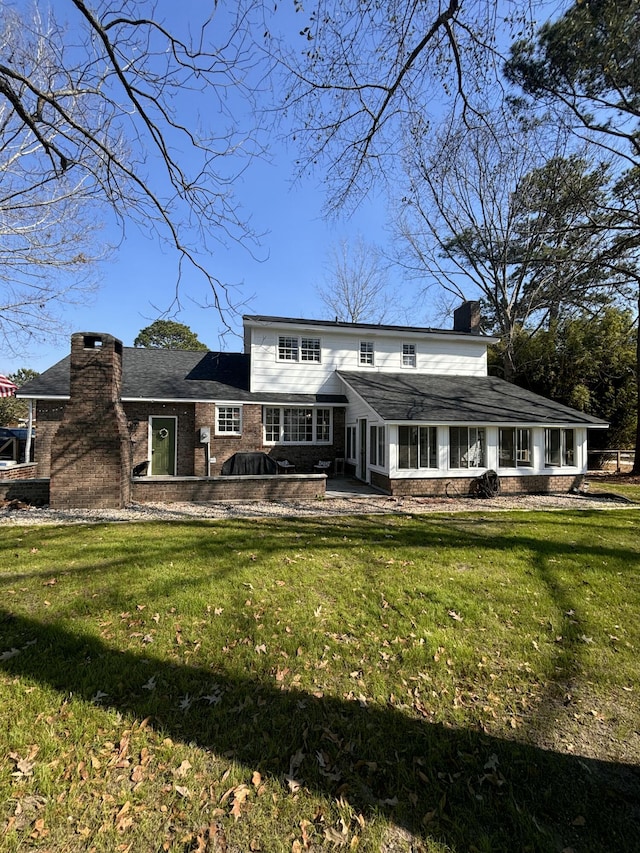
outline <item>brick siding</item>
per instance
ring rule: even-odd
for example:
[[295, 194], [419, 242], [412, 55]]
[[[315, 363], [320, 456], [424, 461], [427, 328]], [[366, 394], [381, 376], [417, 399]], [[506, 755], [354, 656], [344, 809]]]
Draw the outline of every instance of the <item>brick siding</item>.
[[[391, 479], [385, 475], [371, 471], [371, 485], [393, 496], [455, 497], [471, 495], [476, 477], [458, 478], [441, 478]], [[565, 493], [582, 485], [584, 475], [537, 475], [514, 477], [500, 477], [501, 494], [542, 494]]]
[[75, 333], [71, 340], [70, 396], [57, 430], [51, 440], [50, 505], [55, 508], [119, 508], [129, 503], [131, 463], [130, 443], [125, 415], [120, 401], [122, 372], [122, 343], [107, 334]]
[[322, 475], [294, 475], [246, 476], [231, 476], [204, 478], [157, 477], [136, 479], [132, 484], [132, 500], [137, 503], [160, 502], [164, 503], [181, 502], [227, 501], [234, 500], [250, 501], [267, 500], [311, 500], [323, 497], [326, 491], [326, 477]]
[[0, 500], [7, 500], [5, 501], [17, 500], [31, 505], [38, 506], [48, 505], [50, 500], [50, 495], [49, 486], [50, 482], [48, 478], [15, 479], [11, 480], [3, 477], [0, 481]]

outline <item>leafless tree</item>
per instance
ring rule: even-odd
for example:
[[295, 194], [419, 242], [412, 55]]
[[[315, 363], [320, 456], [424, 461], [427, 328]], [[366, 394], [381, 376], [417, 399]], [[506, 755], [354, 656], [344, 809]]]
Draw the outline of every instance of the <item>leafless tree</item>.
[[391, 288], [388, 275], [389, 263], [377, 247], [367, 242], [361, 235], [352, 240], [343, 239], [330, 248], [325, 266], [325, 276], [323, 282], [317, 286], [318, 295], [331, 316], [341, 321], [352, 322], [379, 323], [393, 321], [399, 312], [398, 298]]
[[392, 0], [362, 3], [357, 0], [316, 0], [307, 16], [298, 2], [302, 49], [272, 48], [285, 72], [286, 108], [294, 124], [293, 134], [302, 147], [300, 169], [326, 165], [329, 195], [328, 208], [334, 212], [346, 204], [357, 202], [377, 180], [392, 176], [409, 130], [419, 125], [428, 136], [441, 121], [443, 109], [451, 109], [472, 122], [483, 116], [476, 100], [485, 90], [501, 86], [500, 70], [502, 63], [499, 46], [509, 44], [509, 35], [530, 33], [530, 7], [536, 3], [503, 4], [488, 0]]
[[[162, 2], [60, 0], [54, 13], [36, 5], [28, 12], [4, 4], [0, 9], [0, 210], [3, 218], [5, 282], [10, 279], [12, 256], [26, 278], [1, 303], [20, 309], [25, 286], [39, 287], [45, 312], [56, 301], [55, 287], [63, 300], [79, 290], [77, 276], [100, 251], [86, 251], [88, 238], [97, 204], [123, 226], [131, 222], [166, 241], [176, 254], [176, 280], [178, 284], [185, 263], [197, 270], [211, 287], [211, 303], [221, 310], [229, 305], [225, 286], [211, 271], [210, 256], [216, 245], [232, 240], [251, 242], [255, 236], [239, 214], [232, 195], [232, 183], [250, 159], [260, 152], [253, 105], [256, 94], [255, 54], [251, 49], [246, 17], [252, 5], [212, 4], [201, 24], [189, 20], [171, 31], [162, 20]], [[33, 322], [38, 300], [27, 299], [33, 313], [15, 313], [16, 328]], [[4, 310], [0, 317], [6, 335], [11, 334]], [[47, 268], [53, 275], [47, 285]]]
[[458, 298], [481, 298], [490, 328], [501, 336], [506, 379], [513, 375], [515, 341], [524, 328], [531, 332], [552, 322], [561, 312], [598, 304], [603, 297], [622, 292], [633, 279], [633, 258], [615, 248], [620, 235], [611, 227], [609, 174], [606, 164], [590, 160], [587, 152], [571, 153], [563, 133], [539, 123], [521, 124], [514, 115], [507, 124], [501, 114], [491, 122], [479, 122], [474, 132], [463, 126], [438, 137], [439, 145], [424, 150], [415, 136], [405, 158], [408, 186], [399, 207], [399, 229], [404, 250], [398, 257], [410, 274], [429, 279]]

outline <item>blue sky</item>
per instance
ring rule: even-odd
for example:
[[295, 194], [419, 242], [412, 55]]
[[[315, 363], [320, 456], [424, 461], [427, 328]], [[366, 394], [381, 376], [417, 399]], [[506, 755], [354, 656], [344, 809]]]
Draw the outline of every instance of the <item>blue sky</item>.
[[[329, 222], [321, 217], [325, 197], [319, 174], [294, 182], [295, 153], [273, 138], [269, 143], [270, 162], [255, 159], [234, 186], [234, 193], [257, 233], [263, 233], [262, 246], [253, 255], [238, 245], [219, 246], [210, 261], [210, 268], [219, 279], [234, 286], [234, 302], [249, 300], [243, 312], [306, 317], [327, 317], [314, 286], [322, 279], [328, 249], [343, 238], [360, 234], [369, 242], [383, 244], [389, 240], [385, 199], [369, 199], [348, 219]], [[132, 345], [137, 333], [155, 319], [171, 304], [176, 282], [177, 259], [156, 241], [141, 233], [135, 225], [128, 224], [123, 241], [117, 229], [107, 222], [102, 233], [106, 241], [121, 243], [110, 260], [101, 266], [101, 283], [96, 294], [84, 304], [64, 308], [64, 317], [70, 331], [108, 332], [120, 338], [125, 345]], [[180, 289], [182, 310], [172, 318], [190, 326], [211, 349], [241, 350], [241, 338], [227, 335], [224, 340], [219, 337], [224, 328], [215, 309], [198, 307], [206, 300], [208, 287], [196, 273], [187, 268]], [[65, 336], [30, 347], [29, 351], [16, 357], [0, 353], [0, 373], [10, 373], [23, 366], [42, 371], [69, 353], [69, 338]], [[55, 7], [68, 9], [65, 0], [56, 0]], [[180, 4], [183, 13], [193, 0]], [[233, 325], [241, 333], [240, 318]]]

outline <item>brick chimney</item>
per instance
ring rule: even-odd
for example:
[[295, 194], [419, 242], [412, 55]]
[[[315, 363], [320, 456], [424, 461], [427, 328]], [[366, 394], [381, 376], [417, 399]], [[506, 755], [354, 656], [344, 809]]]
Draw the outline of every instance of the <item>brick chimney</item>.
[[454, 312], [454, 323], [453, 330], [459, 332], [463, 332], [475, 334], [480, 334], [481, 318], [479, 301], [464, 301]]
[[85, 332], [73, 334], [71, 340], [70, 381], [70, 398], [52, 444], [51, 460], [50, 505], [55, 508], [120, 508], [128, 503], [130, 496], [131, 444], [121, 400], [122, 372], [122, 343], [109, 334]]

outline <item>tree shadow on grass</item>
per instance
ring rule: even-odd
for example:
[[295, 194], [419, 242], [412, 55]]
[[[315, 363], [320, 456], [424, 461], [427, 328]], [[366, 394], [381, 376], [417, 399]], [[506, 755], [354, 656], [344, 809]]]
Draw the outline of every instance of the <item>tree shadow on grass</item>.
[[[71, 633], [54, 624], [46, 624], [0, 610], [0, 626], [6, 647], [14, 647], [20, 652], [1, 664], [7, 673], [32, 680], [89, 703], [101, 692], [103, 705], [141, 720], [150, 716], [152, 725], [165, 736], [231, 757], [251, 771], [280, 780], [287, 791], [286, 777], [293, 773], [309, 790], [330, 800], [340, 795], [365, 816], [378, 812], [423, 840], [436, 839], [459, 851], [556, 851], [571, 847], [577, 851], [637, 851], [640, 834], [640, 780], [637, 767], [556, 753], [467, 729], [456, 729], [430, 723], [397, 706], [377, 706], [335, 697], [318, 697], [296, 689], [281, 690], [274, 681], [227, 674], [112, 649], [96, 638]], [[153, 677], [155, 691], [142, 689]]]

